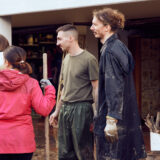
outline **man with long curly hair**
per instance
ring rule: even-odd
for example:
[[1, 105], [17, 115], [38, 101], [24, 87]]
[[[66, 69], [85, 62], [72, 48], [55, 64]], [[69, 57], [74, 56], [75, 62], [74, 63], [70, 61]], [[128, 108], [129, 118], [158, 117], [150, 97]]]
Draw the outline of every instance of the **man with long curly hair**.
[[124, 43], [119, 40], [116, 33], [119, 29], [123, 29], [125, 20], [124, 15], [118, 11], [110, 8], [104, 8], [106, 9], [97, 10], [93, 12], [93, 17], [91, 29], [93, 33], [96, 38], [100, 38], [100, 40], [103, 45], [101, 49], [101, 54], [99, 68], [99, 85], [97, 113], [95, 120], [94, 132], [95, 132], [97, 155], [97, 160], [136, 160], [141, 159], [146, 157], [146, 155], [142, 133], [136, 98], [136, 96], [133, 79], [132, 75], [134, 67], [134, 63], [132, 55]]

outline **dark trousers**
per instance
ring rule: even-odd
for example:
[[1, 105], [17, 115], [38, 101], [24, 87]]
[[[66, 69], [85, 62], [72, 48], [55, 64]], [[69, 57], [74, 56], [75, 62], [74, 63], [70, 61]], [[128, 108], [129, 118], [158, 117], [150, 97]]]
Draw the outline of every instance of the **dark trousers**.
[[32, 158], [33, 153], [26, 153], [22, 154], [0, 154], [0, 160], [31, 160]]
[[58, 140], [59, 145], [58, 150], [58, 160], [94, 160], [93, 153], [93, 147], [94, 145], [92, 128], [93, 116], [92, 104], [88, 102], [78, 102], [76, 103], [65, 103], [62, 107], [60, 111], [59, 118]]
[[96, 159], [99, 160], [120, 160], [118, 159], [110, 158], [110, 149], [109, 151], [110, 145], [106, 142], [106, 138], [103, 136], [96, 136], [95, 134], [96, 149]]

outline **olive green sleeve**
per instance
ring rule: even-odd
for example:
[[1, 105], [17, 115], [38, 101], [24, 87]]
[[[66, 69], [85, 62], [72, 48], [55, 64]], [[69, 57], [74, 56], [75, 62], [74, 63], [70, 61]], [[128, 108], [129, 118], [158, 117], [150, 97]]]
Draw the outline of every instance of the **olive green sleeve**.
[[89, 74], [89, 79], [92, 80], [98, 80], [98, 63], [96, 58], [95, 57], [91, 57], [89, 60], [88, 70]]

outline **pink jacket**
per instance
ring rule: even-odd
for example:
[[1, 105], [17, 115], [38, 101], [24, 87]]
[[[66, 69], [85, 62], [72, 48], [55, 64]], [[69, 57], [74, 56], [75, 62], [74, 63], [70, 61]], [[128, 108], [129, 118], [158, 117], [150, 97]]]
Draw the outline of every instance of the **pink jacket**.
[[34, 152], [36, 147], [35, 143], [33, 125], [32, 126], [31, 108], [33, 107], [35, 111], [41, 115], [46, 116], [50, 113], [52, 109], [56, 102], [55, 97], [55, 91], [54, 87], [50, 85], [45, 87], [45, 96], [43, 95], [39, 85], [38, 81], [32, 78], [25, 74], [21, 74], [20, 72], [13, 70], [4, 70], [0, 72], [0, 154], [3, 153], [7, 154], [8, 153], [27, 153]]

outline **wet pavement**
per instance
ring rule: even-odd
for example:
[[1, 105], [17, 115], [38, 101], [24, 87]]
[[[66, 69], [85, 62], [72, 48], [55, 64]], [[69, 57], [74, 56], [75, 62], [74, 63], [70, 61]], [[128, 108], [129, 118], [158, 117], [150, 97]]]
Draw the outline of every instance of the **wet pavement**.
[[[36, 145], [36, 150], [34, 154], [33, 153], [33, 157], [32, 160], [43, 160], [47, 159], [45, 157], [45, 134], [44, 121], [44, 117], [39, 117], [41, 118], [33, 118], [33, 122], [35, 135]], [[57, 129], [50, 126], [49, 138], [50, 142], [50, 160], [57, 160], [57, 146], [56, 139], [57, 133]]]

